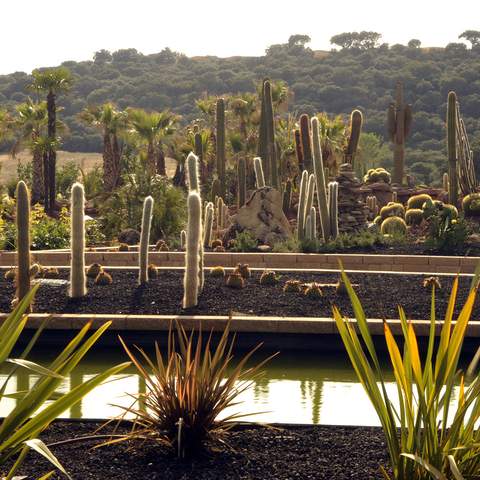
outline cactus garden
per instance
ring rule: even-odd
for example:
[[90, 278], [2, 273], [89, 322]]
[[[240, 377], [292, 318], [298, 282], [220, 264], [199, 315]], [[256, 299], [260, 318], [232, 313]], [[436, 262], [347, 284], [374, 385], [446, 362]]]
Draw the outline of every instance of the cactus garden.
[[[418, 142], [417, 122], [424, 122], [410, 78], [382, 77], [389, 86], [381, 115], [354, 103], [342, 106], [342, 113], [291, 103], [306, 87], [279, 79], [273, 67], [258, 74], [249, 91], [218, 89], [200, 96], [182, 95], [183, 108], [196, 114], [181, 115], [172, 108], [145, 108], [146, 100], [118, 103], [108, 99], [87, 103], [71, 121], [72, 103], [68, 94], [80, 80], [67, 66], [34, 70], [25, 83], [26, 101], [5, 105], [0, 77], [0, 145], [17, 164], [17, 172], [0, 185], [0, 381], [0, 480], [63, 478], [304, 479], [480, 480], [480, 383], [479, 368], [480, 305], [475, 295], [480, 284], [480, 192], [478, 156], [474, 149], [471, 99], [462, 87], [443, 89], [433, 99], [445, 110], [440, 122], [443, 149], [429, 183], [412, 167], [410, 142]], [[101, 142], [101, 161], [92, 166], [56, 162], [63, 142], [88, 131]], [[362, 51], [380, 49], [376, 32], [363, 32], [332, 39], [333, 44]], [[307, 36], [292, 36], [289, 46], [306, 55]], [[370, 127], [383, 119], [385, 143]], [[93, 361], [82, 371], [77, 364], [92, 349]], [[326, 365], [321, 377], [311, 373], [312, 361]], [[358, 415], [349, 418], [352, 398], [359, 396]], [[480, 33], [470, 35], [473, 50], [480, 46]], [[421, 53], [416, 43], [408, 46], [411, 56]], [[271, 428], [250, 419], [250, 414], [272, 424]], [[45, 348], [61, 346], [56, 357]], [[243, 405], [266, 408], [250, 413]], [[103, 51], [102, 65], [111, 62]], [[19, 151], [29, 159], [17, 161]]]

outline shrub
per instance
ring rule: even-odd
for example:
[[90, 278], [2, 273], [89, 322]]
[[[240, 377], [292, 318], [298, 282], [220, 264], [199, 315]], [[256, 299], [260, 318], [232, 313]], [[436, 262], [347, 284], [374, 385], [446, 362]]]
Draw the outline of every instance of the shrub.
[[425, 242], [427, 246], [443, 253], [455, 253], [461, 250], [465, 247], [465, 242], [468, 236], [468, 226], [464, 219], [452, 219], [449, 214], [442, 213], [438, 211], [428, 218], [428, 230]]
[[261, 275], [260, 280], [260, 284], [263, 285], [274, 285], [278, 283], [279, 279], [279, 278], [273, 270], [264, 270]]
[[236, 233], [236, 236], [231, 247], [231, 250], [237, 252], [247, 252], [256, 251], [258, 244], [258, 242], [251, 233], [245, 230], [245, 231]]
[[[480, 469], [480, 447], [478, 426], [475, 425], [480, 415], [480, 378], [477, 374], [468, 385], [469, 379], [459, 368], [459, 360], [466, 331], [472, 312], [478, 286], [478, 276], [474, 279], [473, 286], [455, 324], [452, 323], [458, 285], [458, 276], [454, 281], [445, 319], [441, 327], [440, 339], [436, 347], [435, 284], [432, 285], [430, 330], [426, 355], [421, 357], [413, 324], [407, 321], [406, 315], [402, 308], [399, 309], [403, 340], [403, 354], [388, 324], [384, 323], [385, 340], [397, 388], [388, 393], [384, 374], [362, 306], [346, 274], [341, 272], [355, 313], [359, 334], [347, 318], [343, 318], [337, 307], [332, 308], [337, 327], [355, 371], [379, 417], [386, 439], [394, 480], [425, 480], [429, 478], [456, 480], [464, 478], [476, 478]], [[457, 382], [461, 383], [458, 395], [454, 388]], [[387, 479], [391, 478], [383, 467], [382, 474]], [[473, 365], [466, 373], [473, 372]]]
[[73, 161], [67, 162], [56, 170], [56, 179], [57, 193], [61, 194], [63, 198], [64, 197], [68, 197], [72, 186], [78, 179], [80, 175], [80, 169], [77, 164]]

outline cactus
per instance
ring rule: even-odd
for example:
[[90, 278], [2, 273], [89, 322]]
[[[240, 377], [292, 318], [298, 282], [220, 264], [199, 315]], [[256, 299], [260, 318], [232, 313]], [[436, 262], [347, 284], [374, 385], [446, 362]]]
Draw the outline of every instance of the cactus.
[[394, 145], [394, 158], [393, 183], [402, 184], [404, 175], [405, 155], [405, 141], [410, 132], [412, 120], [412, 113], [410, 105], [404, 103], [403, 83], [397, 81], [395, 96], [395, 103], [390, 105], [388, 112], [388, 129], [390, 138]]
[[72, 186], [71, 193], [71, 257], [70, 280], [70, 296], [73, 298], [79, 298], [83, 297], [87, 294], [85, 268], [85, 233], [84, 210], [84, 205], [85, 201], [83, 184], [76, 183]]
[[414, 208], [410, 209], [408, 209], [405, 214], [405, 221], [407, 225], [420, 225], [422, 222], [424, 217], [424, 213], [422, 209]]
[[118, 247], [118, 251], [121, 252], [128, 252], [129, 250], [129, 245], [125, 243], [120, 243]]
[[275, 141], [275, 127], [273, 107], [271, 87], [271, 84], [269, 80], [265, 80], [263, 84], [263, 98], [266, 127], [267, 145], [267, 157], [266, 161], [269, 165], [269, 182], [272, 187], [278, 190], [280, 189], [279, 178], [279, 174], [277, 162], [276, 142]]
[[372, 195], [374, 196], [367, 196], [367, 205], [373, 217], [373, 218], [377, 216], [379, 212], [379, 208], [378, 203], [376, 196]]
[[[265, 173], [266, 178], [269, 178], [269, 173], [270, 167], [268, 159], [268, 148], [267, 125], [265, 108], [264, 93], [264, 82], [263, 80], [260, 95], [260, 100], [261, 108], [260, 112], [259, 135], [259, 139], [257, 153], [258, 156], [263, 165]], [[258, 183], [257, 182], [257, 189], [262, 187], [258, 187]]]
[[329, 182], [328, 187], [329, 213], [331, 238], [336, 239], [339, 233], [338, 214], [338, 182]]
[[159, 240], [158, 240], [155, 246], [155, 249], [160, 252], [167, 252], [170, 250], [168, 245], [165, 240], [161, 239]]
[[284, 285], [283, 290], [284, 293], [301, 293], [302, 291], [301, 286], [301, 282], [297, 280], [287, 280]]
[[16, 279], [16, 270], [14, 269], [10, 269], [5, 272], [4, 279], [8, 281], [15, 281]]
[[313, 170], [312, 169], [312, 165], [313, 161], [311, 140], [310, 129], [309, 118], [307, 114], [302, 114], [299, 120], [300, 126], [301, 146], [302, 144], [303, 160], [304, 168], [309, 171]]
[[422, 209], [424, 203], [430, 200], [431, 201], [432, 199], [430, 195], [426, 194], [420, 194], [412, 196], [408, 199], [407, 204], [407, 210], [410, 209]]
[[205, 209], [204, 232], [204, 246], [208, 248], [212, 245], [213, 218], [214, 214], [214, 208], [213, 203], [209, 202]]
[[240, 157], [238, 161], [237, 168], [238, 192], [238, 206], [239, 208], [245, 205], [246, 199], [246, 161], [244, 157]]
[[[304, 221], [305, 223], [309, 214], [310, 216], [311, 209], [313, 205], [313, 203], [315, 192], [315, 176], [312, 174], [310, 174], [308, 184], [306, 201], [304, 215]], [[306, 228], [305, 226], [305, 230], [307, 230]]]
[[360, 137], [363, 122], [363, 118], [362, 113], [358, 110], [354, 110], [351, 115], [350, 120], [350, 134], [347, 146], [345, 152], [345, 162], [351, 164], [353, 168]]
[[292, 180], [288, 179], [285, 184], [285, 188], [282, 195], [282, 207], [284, 214], [288, 213], [291, 209], [292, 187]]
[[407, 231], [407, 226], [405, 222], [402, 218], [395, 216], [387, 218], [382, 222], [381, 227], [381, 233], [384, 235], [405, 235]]
[[262, 161], [260, 157], [255, 157], [254, 160], [254, 167], [256, 182], [256, 188], [259, 189], [265, 187], [265, 179], [263, 170]]
[[16, 197], [17, 201], [16, 210], [17, 238], [16, 237], [17, 257], [16, 295], [17, 302], [20, 302], [28, 293], [30, 289], [30, 197], [28, 189], [25, 182], [21, 181], [17, 183], [16, 192]]
[[311, 226], [310, 224], [311, 231], [310, 236], [312, 240], [316, 240], [317, 238], [317, 220], [316, 222], [317, 214], [316, 209], [313, 205], [310, 210]]
[[238, 273], [233, 273], [229, 274], [226, 280], [226, 285], [231, 288], [238, 289], [243, 289], [245, 286], [245, 281], [243, 277]]
[[158, 274], [158, 270], [155, 264], [149, 264], [147, 268], [147, 275], [148, 279], [150, 279], [157, 278]]
[[305, 226], [304, 238], [307, 240], [312, 240], [312, 219], [310, 214], [306, 215]]
[[278, 278], [274, 270], [264, 270], [261, 275], [260, 280], [260, 284], [265, 286], [266, 285], [274, 285], [278, 283]]
[[225, 275], [225, 271], [223, 267], [221, 266], [215, 266], [217, 267], [212, 267], [210, 270], [210, 276], [215, 277], [222, 277], [222, 279]]
[[59, 277], [59, 270], [55, 267], [48, 267], [44, 272], [43, 276], [47, 279], [55, 279]]
[[380, 214], [379, 214], [382, 220], [386, 219], [388, 217], [394, 216], [402, 218], [404, 218], [405, 214], [405, 209], [402, 204], [390, 202], [388, 204], [380, 209]]
[[184, 287], [183, 308], [190, 308], [197, 305], [200, 286], [199, 269], [200, 264], [199, 251], [199, 246], [201, 242], [201, 216], [202, 212], [201, 199], [199, 193], [194, 191], [189, 193], [187, 201], [188, 217], [185, 269], [184, 278]]
[[199, 178], [199, 169], [198, 171], [199, 166], [198, 157], [191, 151], [187, 158], [187, 165], [188, 183], [190, 192], [195, 191], [200, 193]]
[[448, 173], [444, 172], [446, 173], [443, 174], [442, 181], [443, 190], [448, 193], [449, 191], [449, 177]]
[[186, 231], [184, 230], [183, 229], [180, 233], [180, 249], [183, 250], [186, 248]]
[[238, 263], [233, 272], [236, 273], [237, 273], [242, 276], [242, 278], [246, 279], [250, 278], [251, 274], [251, 272], [248, 264], [242, 264]]
[[113, 280], [110, 274], [102, 270], [97, 276], [94, 283], [97, 285], [103, 286], [112, 284]]
[[103, 267], [98, 263], [92, 263], [86, 270], [86, 276], [90, 278], [96, 278], [98, 275], [103, 269]]
[[43, 268], [39, 263], [35, 263], [31, 265], [29, 273], [31, 279], [35, 278], [43, 272]]
[[148, 264], [149, 244], [154, 201], [152, 197], [148, 195], [144, 200], [142, 216], [141, 233], [139, 251], [139, 273], [138, 282], [140, 286], [147, 283], [149, 279], [148, 274]]
[[299, 129], [295, 129], [294, 132], [295, 149], [298, 166], [299, 171], [302, 172], [304, 169], [304, 162], [303, 151], [302, 146], [301, 133]]
[[312, 299], [319, 299], [323, 297], [323, 293], [321, 288], [319, 284], [314, 282], [313, 282], [305, 289], [304, 293], [305, 297]]
[[225, 131], [226, 127], [225, 122], [225, 104], [224, 99], [221, 98], [216, 101], [216, 162], [217, 174], [219, 181], [219, 195], [224, 198], [226, 191], [226, 180], [225, 176], [226, 164], [225, 137]]
[[392, 194], [392, 202], [397, 203], [398, 201], [398, 193], [397, 191], [393, 191]]
[[463, 198], [462, 205], [464, 212], [465, 216], [468, 217], [476, 216], [480, 216], [480, 193], [474, 193], [467, 195]]
[[322, 231], [322, 235], [325, 242], [328, 242], [331, 236], [331, 231], [329, 213], [328, 208], [326, 187], [324, 173], [324, 169], [319, 132], [319, 124], [317, 116], [311, 119], [313, 152], [313, 158], [314, 172], [316, 180], [317, 194], [320, 218], [320, 224]]
[[214, 204], [216, 202], [216, 198], [220, 196], [220, 183], [218, 179], [219, 178], [217, 178], [213, 180], [211, 188], [211, 200]]
[[362, 180], [366, 183], [369, 184], [380, 182], [383, 182], [389, 184], [391, 183], [391, 177], [390, 173], [383, 168], [378, 168], [376, 169], [369, 169]]
[[218, 197], [217, 200], [216, 205], [216, 209], [217, 229], [220, 229], [219, 230], [224, 228], [224, 203], [222, 197]]
[[218, 246], [223, 247], [223, 243], [221, 239], [216, 239], [212, 241], [211, 246], [213, 248], [220, 247]]
[[307, 198], [308, 183], [309, 177], [308, 172], [305, 169], [302, 173], [302, 176], [300, 186], [299, 199], [297, 215], [297, 237], [299, 241], [304, 240], [305, 211], [306, 202]]

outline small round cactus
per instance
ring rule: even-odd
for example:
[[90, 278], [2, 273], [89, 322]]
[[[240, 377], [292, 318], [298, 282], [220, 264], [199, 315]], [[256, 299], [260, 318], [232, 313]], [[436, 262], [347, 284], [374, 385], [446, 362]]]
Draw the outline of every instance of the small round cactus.
[[48, 267], [44, 272], [44, 278], [49, 279], [54, 279], [58, 278], [59, 274], [59, 270], [55, 267]]
[[243, 289], [245, 286], [245, 281], [241, 274], [239, 273], [234, 273], [236, 272], [229, 274], [226, 280], [226, 285], [231, 288], [238, 289]]
[[250, 278], [251, 274], [248, 264], [242, 264], [238, 263], [234, 271], [234, 273], [237, 273], [241, 275], [243, 277], [242, 278], [246, 279]]
[[474, 193], [467, 195], [463, 198], [462, 205], [466, 217], [467, 216], [480, 216], [480, 193]]
[[86, 272], [86, 276], [90, 278], [96, 278], [98, 275], [103, 269], [102, 265], [101, 265], [98, 263], [94, 263], [87, 267]]
[[221, 266], [215, 266], [210, 269], [210, 276], [218, 278], [221, 277], [222, 279], [225, 275], [225, 271], [223, 267]]
[[373, 184], [371, 183], [383, 182], [389, 184], [391, 183], [391, 177], [390, 173], [383, 168], [379, 168], [375, 169], [369, 169], [364, 177], [364, 183]]
[[5, 280], [10, 281], [15, 281], [16, 275], [16, 270], [14, 269], [9, 269], [11, 270], [7, 270], [4, 276]]
[[382, 220], [384, 220], [389, 217], [399, 217], [404, 218], [405, 214], [405, 209], [402, 204], [393, 202], [389, 202], [387, 205], [381, 208], [380, 213]]
[[408, 210], [413, 209], [421, 209], [424, 203], [429, 200], [432, 200], [431, 196], [427, 194], [419, 194], [413, 196], [409, 198], [407, 204], [407, 208]]
[[212, 250], [215, 252], [225, 252], [226, 250], [224, 246], [222, 245], [218, 245]]
[[110, 274], [102, 270], [97, 276], [95, 279], [95, 284], [98, 285], [109, 285], [113, 282], [112, 278]]
[[156, 250], [162, 252], [168, 252], [169, 250], [168, 244], [162, 239], [160, 239], [156, 244]]
[[428, 287], [434, 287], [437, 289], [441, 289], [441, 284], [438, 276], [429, 276], [431, 277], [426, 277], [423, 281], [423, 287], [427, 288]]
[[407, 226], [405, 222], [402, 218], [398, 217], [389, 217], [384, 220], [381, 225], [381, 233], [384, 235], [405, 235], [407, 232]]
[[382, 217], [379, 215], [374, 218], [373, 223], [378, 226], [380, 226], [382, 222]]
[[211, 245], [212, 249], [216, 249], [214, 248], [221, 246], [223, 247], [223, 243], [221, 239], [216, 239], [212, 241]]
[[413, 208], [408, 210], [407, 210], [405, 214], [405, 221], [407, 225], [420, 225], [424, 218], [422, 209]]
[[312, 299], [318, 299], [323, 297], [323, 293], [321, 288], [319, 284], [313, 282], [309, 285], [308, 285], [304, 292], [305, 297]]
[[283, 290], [284, 293], [300, 293], [302, 292], [301, 283], [299, 280], [294, 280], [290, 279], [292, 280], [287, 280], [284, 285]]
[[260, 278], [260, 284], [263, 285], [274, 285], [278, 282], [278, 278], [274, 270], [264, 270]]
[[152, 264], [149, 264], [147, 268], [148, 278], [157, 278], [158, 274], [158, 270], [156, 265]]
[[129, 245], [125, 243], [120, 243], [118, 247], [118, 251], [121, 252], [128, 252], [129, 250]]
[[40, 264], [36, 263], [33, 263], [30, 267], [30, 278], [34, 278], [42, 274], [43, 268]]

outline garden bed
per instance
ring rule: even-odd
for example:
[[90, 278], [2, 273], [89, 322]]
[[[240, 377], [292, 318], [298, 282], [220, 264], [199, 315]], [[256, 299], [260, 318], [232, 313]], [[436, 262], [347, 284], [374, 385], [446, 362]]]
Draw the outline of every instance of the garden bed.
[[[272, 428], [250, 426], [238, 428], [230, 432], [225, 438], [228, 447], [217, 442], [209, 452], [194, 460], [178, 461], [171, 449], [142, 442], [91, 449], [98, 441], [68, 443], [51, 449], [74, 478], [83, 479], [121, 480], [156, 479], [168, 480], [179, 479], [187, 480], [280, 479], [313, 479], [317, 480], [382, 479], [378, 465], [389, 465], [383, 433], [379, 428], [365, 427], [307, 426]], [[90, 422], [67, 422], [57, 421], [41, 435], [45, 442], [50, 443], [91, 434], [100, 425]], [[30, 453], [25, 464], [19, 473], [36, 477], [52, 469], [38, 454]], [[54, 479], [64, 478], [57, 474]]]
[[[93, 280], [89, 280], [88, 295], [81, 299], [68, 298], [66, 285], [42, 285], [35, 300], [34, 311], [38, 313], [68, 313], [178, 315], [228, 315], [231, 310], [235, 314], [248, 316], [311, 317], [332, 317], [332, 304], [337, 305], [343, 314], [353, 315], [348, 295], [336, 293], [335, 285], [339, 278], [338, 273], [286, 272], [279, 273], [279, 282], [275, 285], [259, 285], [260, 271], [253, 271], [244, 288], [239, 290], [227, 287], [223, 278], [213, 278], [206, 269], [204, 292], [200, 296], [198, 306], [187, 310], [181, 308], [183, 292], [183, 272], [179, 270], [160, 270], [157, 277], [141, 288], [137, 284], [137, 270], [117, 269], [111, 271], [114, 283], [104, 286], [94, 285]], [[398, 318], [397, 305], [403, 305], [410, 319], [430, 319], [430, 288], [424, 288], [422, 284], [426, 275], [417, 275], [365, 273], [352, 273], [348, 275], [355, 286], [361, 300], [368, 318]], [[302, 293], [283, 293], [283, 285], [287, 279], [294, 279], [306, 283], [315, 282], [323, 284], [323, 297], [318, 299], [307, 298]], [[440, 280], [443, 286], [437, 293], [437, 318], [442, 319], [445, 312], [454, 276], [443, 276]], [[8, 312], [14, 293], [14, 284], [2, 278], [0, 282], [0, 312]], [[457, 312], [466, 300], [470, 286], [471, 278], [461, 276], [457, 304]], [[477, 299], [472, 318], [477, 320], [480, 315], [480, 305]], [[68, 279], [68, 270], [62, 269], [59, 278]]]

